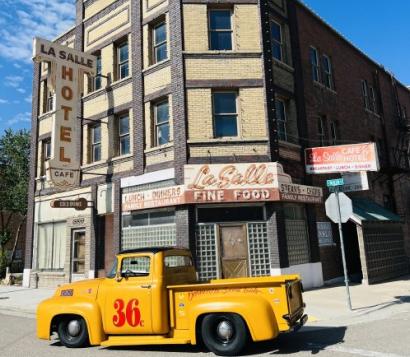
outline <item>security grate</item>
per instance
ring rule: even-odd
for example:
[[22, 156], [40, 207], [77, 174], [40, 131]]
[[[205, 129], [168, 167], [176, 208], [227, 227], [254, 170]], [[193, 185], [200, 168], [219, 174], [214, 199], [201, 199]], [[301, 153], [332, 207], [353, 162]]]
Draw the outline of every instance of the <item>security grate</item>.
[[249, 252], [250, 266], [251, 276], [270, 276], [270, 252], [267, 233], [267, 225], [264, 221], [263, 223], [250, 223], [247, 225], [248, 233], [248, 242]]
[[176, 246], [176, 224], [175, 223], [171, 224], [167, 224], [147, 226], [134, 227], [124, 228], [122, 231], [122, 249], [132, 249], [148, 247], [167, 246]]
[[197, 226], [196, 233], [197, 265], [199, 276], [199, 280], [205, 281], [208, 280], [218, 278], [219, 274], [218, 263], [218, 258], [216, 240], [216, 226], [213, 224], [201, 224]]
[[286, 219], [285, 222], [288, 251], [289, 265], [296, 265], [300, 264], [309, 263], [309, 252], [308, 233], [306, 224], [306, 220], [292, 220]]

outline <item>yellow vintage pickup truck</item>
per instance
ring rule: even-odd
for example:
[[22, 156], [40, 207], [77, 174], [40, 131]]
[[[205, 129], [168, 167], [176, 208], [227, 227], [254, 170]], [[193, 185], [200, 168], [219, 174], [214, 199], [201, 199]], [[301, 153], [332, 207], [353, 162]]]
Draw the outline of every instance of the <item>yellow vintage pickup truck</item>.
[[299, 329], [307, 320], [304, 310], [301, 281], [297, 275], [212, 280], [204, 283], [198, 283], [195, 270], [189, 250], [173, 248], [147, 248], [121, 252], [117, 257], [112, 270], [106, 278], [102, 278], [77, 282], [59, 287], [52, 298], [44, 301], [39, 305], [37, 312], [37, 336], [42, 339], [49, 339], [54, 332], [58, 333], [61, 343], [67, 347], [82, 347], [88, 345], [116, 346], [160, 344], [197, 344], [200, 340], [214, 353], [220, 355], [238, 355], [243, 349], [248, 341], [261, 341], [275, 338], [280, 333]]

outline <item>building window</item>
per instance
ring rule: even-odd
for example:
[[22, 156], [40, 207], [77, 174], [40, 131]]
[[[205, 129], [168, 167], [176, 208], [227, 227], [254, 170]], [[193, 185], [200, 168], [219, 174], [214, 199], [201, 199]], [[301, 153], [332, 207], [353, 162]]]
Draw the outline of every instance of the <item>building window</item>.
[[232, 50], [232, 25], [231, 18], [232, 14], [231, 10], [227, 9], [214, 9], [209, 11], [209, 42], [210, 50]]
[[319, 146], [325, 146], [326, 144], [326, 134], [325, 129], [326, 131], [325, 124], [325, 119], [322, 117], [321, 116], [318, 120], [318, 138]]
[[58, 223], [38, 224], [37, 229], [37, 268], [41, 271], [63, 271], [65, 262], [66, 246], [66, 223]]
[[366, 109], [370, 109], [369, 94], [367, 81], [366, 80], [362, 80], [361, 83], [362, 88], [363, 102], [364, 106]]
[[368, 87], [369, 91], [368, 93], [369, 95], [369, 104], [370, 110], [377, 114], [378, 112], [377, 101], [376, 97], [376, 93], [373, 87], [371, 86]]
[[154, 133], [155, 137], [155, 145], [157, 146], [161, 145], [166, 144], [170, 141], [170, 136], [169, 113], [169, 108], [168, 99], [154, 104], [154, 123], [155, 129]]
[[313, 81], [318, 82], [320, 81], [320, 74], [319, 76], [320, 70], [319, 63], [318, 52], [315, 48], [311, 47], [310, 48], [310, 60], [312, 72], [312, 77]]
[[42, 157], [41, 170], [40, 175], [43, 176], [46, 174], [46, 163], [51, 157], [51, 139], [49, 138], [42, 141]]
[[118, 135], [119, 151], [119, 155], [126, 155], [130, 153], [130, 139], [129, 120], [129, 116], [130, 115], [126, 114], [121, 116], [118, 119]]
[[277, 124], [278, 136], [279, 140], [286, 141], [287, 141], [286, 120], [286, 111], [285, 102], [282, 100], [278, 99], [275, 101], [276, 113]]
[[117, 79], [120, 80], [125, 78], [129, 76], [129, 53], [128, 40], [121, 43], [117, 46], [117, 54], [118, 66]]
[[133, 212], [129, 215], [123, 215], [123, 228], [132, 227], [150, 226], [155, 225], [167, 224], [171, 224], [175, 223], [175, 211], [171, 210], [172, 211], [164, 210], [156, 211], [147, 212], [143, 213]]
[[213, 94], [213, 109], [214, 129], [215, 137], [225, 137], [236, 136], [238, 135], [237, 122], [237, 116], [238, 118], [236, 102], [237, 94], [236, 92], [218, 92]]
[[404, 106], [402, 106], [401, 109], [401, 113], [402, 119], [407, 120], [407, 108]]
[[324, 85], [328, 88], [333, 89], [334, 85], [333, 84], [333, 73], [332, 66], [330, 58], [326, 55], [323, 55], [323, 63], [324, 81]]
[[167, 35], [166, 22], [164, 21], [154, 26], [152, 30], [153, 46], [153, 64], [166, 60], [168, 58], [167, 51]]
[[101, 160], [101, 124], [98, 124], [91, 127], [91, 162], [96, 162]]
[[283, 61], [283, 40], [282, 29], [281, 25], [275, 22], [271, 22], [271, 30], [272, 52], [272, 56], [276, 59], [280, 61]]
[[330, 121], [330, 127], [331, 141], [331, 145], [337, 145], [338, 137], [338, 123], [335, 121]]
[[85, 231], [77, 231], [73, 233], [72, 261], [72, 272], [75, 274], [84, 274], [85, 272]]
[[94, 90], [98, 90], [101, 89], [102, 85], [102, 66], [101, 55], [97, 55], [96, 62], [96, 74], [94, 80]]

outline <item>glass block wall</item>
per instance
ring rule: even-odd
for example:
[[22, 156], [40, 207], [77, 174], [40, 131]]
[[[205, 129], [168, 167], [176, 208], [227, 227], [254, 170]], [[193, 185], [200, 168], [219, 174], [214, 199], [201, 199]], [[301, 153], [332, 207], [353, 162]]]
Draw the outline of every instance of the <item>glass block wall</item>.
[[267, 225], [264, 221], [260, 223], [247, 223], [248, 237], [249, 260], [250, 266], [251, 276], [270, 276], [270, 251], [267, 232]]
[[167, 224], [147, 226], [133, 227], [122, 228], [122, 243], [121, 250], [149, 247], [164, 246], [176, 246], [176, 223]]
[[217, 278], [220, 276], [219, 269], [219, 264], [218, 259], [219, 255], [217, 250], [216, 237], [216, 224], [198, 224], [196, 228], [196, 245], [197, 263], [197, 267], [199, 275], [199, 280], [204, 281]]
[[287, 243], [288, 251], [289, 265], [296, 265], [300, 264], [309, 263], [309, 249], [308, 234], [307, 225], [305, 220], [294, 220], [287, 219], [285, 220]]

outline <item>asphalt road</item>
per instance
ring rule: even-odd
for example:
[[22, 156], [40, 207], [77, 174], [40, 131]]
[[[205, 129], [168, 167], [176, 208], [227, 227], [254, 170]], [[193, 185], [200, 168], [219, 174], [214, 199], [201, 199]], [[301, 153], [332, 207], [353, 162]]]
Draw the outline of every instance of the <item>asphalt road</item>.
[[[399, 357], [410, 356], [410, 312], [405, 312], [382, 320], [348, 326], [336, 327], [325, 327], [321, 328], [306, 326], [297, 333], [282, 335], [276, 340], [267, 342], [249, 345], [245, 354], [249, 356], [267, 355], [286, 356], [308, 356], [315, 354], [322, 356], [343, 357], [355, 356], [376, 357]], [[104, 357], [173, 356], [214, 356], [203, 348], [186, 345], [180, 346], [143, 346], [111, 349], [96, 347], [81, 349], [68, 349], [60, 345], [57, 338], [50, 341], [42, 341], [35, 338], [35, 320], [31, 318], [4, 315], [0, 315], [0, 357], [18, 357], [73, 356], [77, 357], [98, 356]]]

